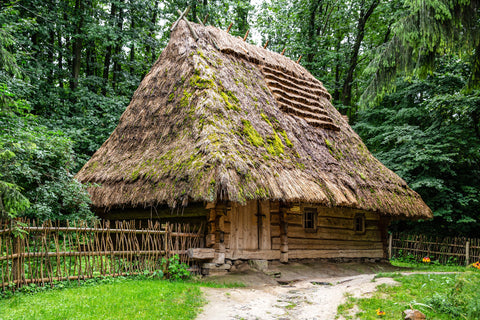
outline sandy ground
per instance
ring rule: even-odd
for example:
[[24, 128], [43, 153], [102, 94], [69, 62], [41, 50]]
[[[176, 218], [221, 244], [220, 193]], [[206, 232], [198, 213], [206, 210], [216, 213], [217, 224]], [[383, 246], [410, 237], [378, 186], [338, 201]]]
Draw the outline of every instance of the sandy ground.
[[345, 294], [350, 294], [357, 297], [364, 296], [373, 292], [378, 285], [385, 283], [392, 284], [396, 283], [390, 278], [380, 278], [372, 282], [375, 273], [383, 271], [392, 271], [390, 265], [349, 263], [343, 264], [307, 262], [308, 263], [294, 263], [287, 265], [276, 264], [269, 266], [269, 272], [281, 273], [281, 278], [274, 278], [258, 271], [251, 270], [223, 277], [216, 277], [216, 281], [245, 283], [248, 287], [224, 289], [207, 288], [203, 289], [208, 302], [197, 320], [234, 319], [252, 320], [257, 319], [268, 320], [273, 319], [324, 320], [335, 319], [337, 307], [345, 301]]

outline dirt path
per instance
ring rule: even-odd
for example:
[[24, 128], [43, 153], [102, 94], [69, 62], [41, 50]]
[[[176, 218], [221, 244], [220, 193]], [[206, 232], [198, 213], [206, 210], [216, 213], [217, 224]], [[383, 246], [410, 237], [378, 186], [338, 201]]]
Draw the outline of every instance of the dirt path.
[[324, 266], [316, 269], [298, 265], [282, 269], [282, 278], [281, 283], [289, 283], [285, 285], [280, 285], [274, 279], [262, 278], [259, 274], [251, 273], [243, 278], [250, 287], [244, 288], [223, 289], [207, 288], [203, 289], [206, 297], [209, 302], [203, 309], [197, 320], [234, 319], [257, 320], [285, 319], [306, 320], [324, 320], [335, 319], [338, 305], [344, 302], [346, 293], [359, 297], [373, 292], [378, 285], [385, 283], [392, 284], [396, 283], [390, 278], [380, 278], [372, 282], [375, 273], [359, 274], [361, 270], [346, 270], [341, 267]]

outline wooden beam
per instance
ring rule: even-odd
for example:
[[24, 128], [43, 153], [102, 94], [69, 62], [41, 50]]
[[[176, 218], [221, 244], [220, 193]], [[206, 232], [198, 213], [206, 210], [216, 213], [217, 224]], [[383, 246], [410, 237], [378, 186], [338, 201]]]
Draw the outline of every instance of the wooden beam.
[[267, 48], [269, 41], [268, 39], [263, 47], [265, 50]]
[[209, 17], [209, 16], [208, 12], [203, 21], [203, 25], [205, 25]]
[[299, 63], [302, 57], [302, 56], [301, 54], [296, 62]]
[[[183, 14], [182, 12], [180, 12], [180, 16], [174, 23], [170, 29], [172, 32], [175, 29], [181, 19], [188, 14], [190, 10], [190, 6], [189, 6], [184, 10]], [[178, 9], [177, 11], [179, 11]]]
[[280, 262], [285, 263], [289, 262], [288, 261], [288, 224], [286, 214], [286, 208], [281, 208], [280, 211], [280, 243], [281, 241], [280, 250]]
[[245, 36], [244, 35], [243, 41], [246, 41], [247, 36], [248, 38], [249, 30], [247, 30]]
[[270, 209], [269, 200], [259, 200], [258, 224], [259, 236], [258, 234], [259, 240], [259, 249], [271, 249], [272, 241], [271, 243], [270, 222]]
[[226, 32], [229, 33], [232, 26], [233, 26], [233, 22], [231, 23], [230, 24]]
[[180, 19], [182, 19], [186, 22], [189, 29], [191, 33], [195, 40], [196, 42], [199, 38], [199, 37], [195, 30], [193, 28], [190, 24], [188, 20], [187, 20], [185, 16], [182, 16], [182, 13], [180, 10], [177, 10], [177, 12], [183, 17]]
[[281, 55], [284, 55], [286, 48], [284, 48], [281, 53]]
[[215, 250], [212, 248], [191, 248], [187, 250], [187, 256], [192, 259], [203, 260], [209, 259], [213, 259], [214, 257]]
[[205, 26], [203, 22], [202, 22], [198, 16], [197, 17], [197, 21], [198, 21], [200, 25]]

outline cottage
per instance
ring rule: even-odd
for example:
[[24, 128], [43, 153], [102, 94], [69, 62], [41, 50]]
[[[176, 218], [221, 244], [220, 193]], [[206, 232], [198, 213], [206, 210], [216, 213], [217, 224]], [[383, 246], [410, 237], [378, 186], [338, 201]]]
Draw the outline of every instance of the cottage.
[[403, 180], [372, 156], [361, 140], [331, 103], [331, 97], [323, 85], [298, 63], [284, 56], [250, 44], [214, 27], [191, 24], [196, 36], [182, 19], [171, 35], [171, 40], [137, 90], [113, 133], [75, 177], [80, 181], [88, 183], [93, 205], [101, 217], [111, 219], [140, 219], [153, 218], [206, 224], [205, 250], [200, 253], [221, 262], [225, 259], [279, 259], [286, 262], [290, 258], [385, 258], [388, 223], [393, 219], [426, 219], [432, 216], [431, 211], [417, 194]]

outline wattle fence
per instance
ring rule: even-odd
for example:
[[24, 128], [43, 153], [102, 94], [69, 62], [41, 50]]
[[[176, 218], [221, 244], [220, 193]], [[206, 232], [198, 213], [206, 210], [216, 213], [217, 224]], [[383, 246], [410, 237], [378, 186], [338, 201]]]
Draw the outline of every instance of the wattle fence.
[[438, 261], [443, 264], [448, 263], [463, 265], [467, 265], [480, 260], [480, 239], [476, 238], [444, 237], [446, 238], [434, 237], [430, 237], [423, 235], [415, 235], [397, 233], [390, 234], [389, 243], [389, 258], [412, 258], [422, 262], [422, 257], [428, 257], [433, 261]]
[[161, 270], [165, 272], [165, 260], [177, 253], [181, 262], [190, 262], [185, 250], [203, 246], [203, 228], [180, 224], [162, 224], [151, 221], [99, 221], [87, 222], [83, 221], [75, 222], [61, 221], [57, 222], [47, 221], [43, 223], [27, 220], [17, 220], [13, 225], [11, 221], [0, 221], [0, 288], [13, 290], [22, 286], [33, 283], [44, 285], [49, 284], [53, 285], [55, 281], [72, 280], [81, 280], [101, 276], [116, 276], [142, 274]]

